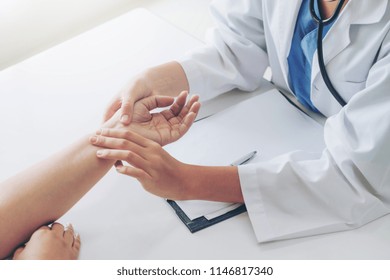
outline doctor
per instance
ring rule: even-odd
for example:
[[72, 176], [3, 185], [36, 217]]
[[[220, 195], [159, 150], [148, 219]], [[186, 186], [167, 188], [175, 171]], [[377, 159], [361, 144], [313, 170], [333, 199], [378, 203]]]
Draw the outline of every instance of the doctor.
[[[321, 155], [314, 155], [300, 151], [293, 151], [268, 162], [237, 167], [217, 167], [195, 166], [178, 162], [161, 148], [150, 149], [135, 145], [131, 137], [126, 138], [123, 132], [118, 130], [104, 130], [99, 137], [105, 141], [104, 149], [99, 152], [101, 158], [128, 160], [132, 167], [117, 165], [117, 171], [137, 178], [147, 190], [158, 195], [174, 199], [201, 199], [221, 201], [245, 202], [258, 241], [263, 242], [352, 229], [359, 227], [390, 212], [390, 6], [388, 0], [346, 0], [340, 13], [334, 21], [325, 26], [322, 34], [324, 62], [330, 81], [347, 105], [342, 106], [331, 93], [320, 71], [317, 47], [318, 24], [310, 17], [310, 0], [221, 0], [212, 2], [211, 11], [216, 21], [216, 28], [210, 33], [205, 47], [194, 51], [181, 60], [148, 69], [133, 80], [113, 101], [106, 114], [107, 118], [120, 108], [123, 123], [131, 122], [133, 105], [136, 101], [150, 95], [162, 94], [174, 96], [183, 89], [200, 94], [201, 98], [210, 98], [234, 88], [251, 91], [261, 86], [262, 77], [268, 65], [272, 70], [272, 81], [279, 88], [292, 92], [301, 104], [328, 117], [324, 128], [326, 148]], [[314, 7], [317, 15], [324, 19], [333, 16], [339, 3], [335, 0], [317, 0]], [[128, 150], [132, 153], [132, 157], [126, 157]]]

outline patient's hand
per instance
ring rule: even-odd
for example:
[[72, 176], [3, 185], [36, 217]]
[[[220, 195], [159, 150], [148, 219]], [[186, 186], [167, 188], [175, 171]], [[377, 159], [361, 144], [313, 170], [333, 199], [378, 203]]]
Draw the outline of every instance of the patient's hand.
[[71, 225], [64, 228], [60, 223], [54, 223], [51, 227], [43, 226], [34, 232], [30, 239], [26, 245], [17, 249], [14, 254], [13, 259], [16, 260], [74, 260], [78, 258], [80, 247], [80, 239], [79, 234], [75, 236], [73, 228]]
[[[186, 105], [186, 101], [188, 94], [187, 92], [182, 92], [175, 101], [173, 97], [161, 96], [150, 96], [138, 101], [135, 105], [131, 124], [126, 126], [119, 122], [119, 115], [118, 113], [107, 123], [102, 127], [112, 127], [129, 129], [145, 137], [158, 143], [163, 146], [177, 140], [186, 133], [194, 121], [197, 114], [198, 114], [200, 107], [197, 96], [192, 96]], [[159, 112], [150, 112], [157, 108], [161, 108], [169, 106], [170, 107]]]

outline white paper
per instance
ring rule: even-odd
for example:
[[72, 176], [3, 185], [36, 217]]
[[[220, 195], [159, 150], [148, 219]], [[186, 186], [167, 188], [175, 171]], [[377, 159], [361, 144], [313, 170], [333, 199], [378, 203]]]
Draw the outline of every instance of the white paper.
[[[316, 153], [321, 152], [325, 146], [323, 138], [323, 127], [291, 104], [276, 90], [272, 90], [242, 102], [206, 119], [196, 122], [184, 137], [166, 148], [174, 157], [181, 161], [192, 164], [217, 166], [218, 165], [228, 165], [232, 162], [253, 151], [258, 151], [257, 156], [247, 164], [256, 164], [256, 162], [265, 161], [285, 153], [296, 150], [303, 150]], [[201, 216], [211, 218], [221, 214], [221, 209], [231, 210], [231, 204], [203, 201], [177, 201], [178, 204], [191, 220]]]

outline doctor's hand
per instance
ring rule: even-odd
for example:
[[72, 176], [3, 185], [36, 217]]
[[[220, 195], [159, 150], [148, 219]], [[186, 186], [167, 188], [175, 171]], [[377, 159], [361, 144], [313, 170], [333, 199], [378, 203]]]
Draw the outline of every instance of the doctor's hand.
[[[120, 128], [124, 130], [130, 130], [156, 142], [163, 146], [177, 140], [186, 133], [193, 123], [200, 109], [200, 104], [197, 96], [192, 96], [186, 104], [188, 93], [183, 91], [177, 98], [176, 101], [173, 97], [161, 96], [153, 96], [147, 97], [137, 102], [134, 107], [133, 120], [130, 125], [126, 126], [119, 122], [119, 113], [117, 112], [114, 117], [104, 124], [102, 128]], [[169, 106], [171, 107], [158, 112], [150, 112], [155, 109], [160, 109]]]
[[112, 100], [107, 108], [103, 118], [104, 122], [105, 122], [112, 118], [116, 112], [120, 113], [119, 119], [125, 126], [131, 123], [134, 110], [134, 106], [137, 101], [143, 99], [147, 97], [152, 96], [153, 90], [148, 86], [146, 81], [141, 78], [137, 78], [122, 89]]
[[181, 91], [189, 89], [187, 78], [182, 67], [178, 62], [173, 61], [147, 69], [129, 82], [112, 100], [104, 115], [104, 121], [109, 120], [117, 112], [119, 112], [119, 120], [125, 125], [129, 125], [132, 120], [136, 102], [147, 97], [160, 95], [161, 96], [167, 96], [176, 97]]
[[[117, 129], [110, 129], [106, 128], [101, 130], [95, 137], [94, 145], [99, 146], [104, 148], [97, 151], [97, 157], [103, 159], [112, 160], [116, 160], [115, 166], [118, 172], [135, 178], [143, 185], [144, 189], [151, 193], [161, 197], [176, 200], [187, 200], [191, 199], [241, 203], [244, 201], [242, 193], [238, 174], [238, 170], [236, 166], [201, 166], [186, 164], [179, 161], [174, 158], [168, 153], [157, 143], [129, 130]], [[126, 162], [130, 165], [125, 165], [121, 162]]]
[[[183, 174], [186, 165], [178, 161], [171, 156], [157, 143], [151, 140], [147, 139], [136, 133], [128, 130], [118, 129], [102, 129], [98, 135], [96, 135], [97, 141], [93, 144], [106, 148], [97, 151], [97, 157], [104, 159], [117, 160], [115, 167], [118, 172], [135, 178], [142, 184], [145, 190], [158, 196], [171, 199], [188, 199], [187, 189], [185, 185], [189, 178]], [[122, 165], [122, 161], [129, 163], [131, 166]]]

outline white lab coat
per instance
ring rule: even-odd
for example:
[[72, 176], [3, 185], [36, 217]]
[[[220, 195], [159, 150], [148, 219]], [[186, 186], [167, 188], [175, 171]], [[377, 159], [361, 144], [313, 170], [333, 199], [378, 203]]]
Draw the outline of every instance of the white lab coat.
[[[240, 181], [249, 216], [259, 242], [263, 242], [357, 228], [390, 212], [390, 6], [387, 0], [350, 0], [337, 21], [324, 39], [324, 55], [330, 79], [347, 104], [343, 109], [331, 95], [321, 77], [316, 53], [313, 60], [311, 95], [312, 103], [328, 118], [324, 128], [326, 148], [321, 155], [316, 156], [302, 151], [294, 151], [268, 162], [239, 167]], [[279, 87], [289, 91], [287, 61], [296, 20], [302, 0], [222, 0], [212, 2], [211, 11], [218, 27], [209, 34], [207, 47], [194, 51], [180, 61], [189, 80], [190, 90], [208, 98], [234, 88], [250, 91], [260, 87], [263, 73], [268, 65], [272, 68], [274, 83]]]

